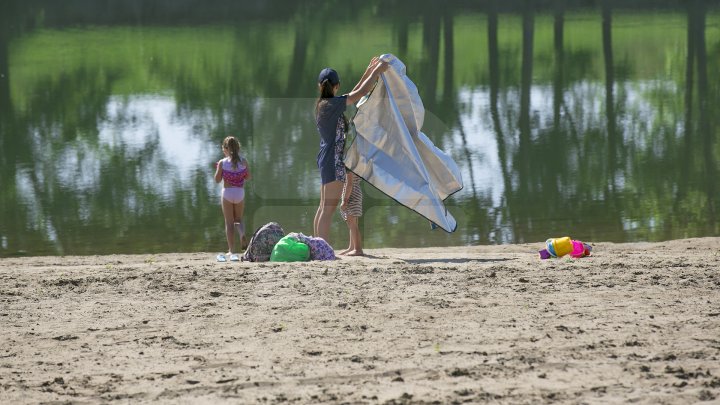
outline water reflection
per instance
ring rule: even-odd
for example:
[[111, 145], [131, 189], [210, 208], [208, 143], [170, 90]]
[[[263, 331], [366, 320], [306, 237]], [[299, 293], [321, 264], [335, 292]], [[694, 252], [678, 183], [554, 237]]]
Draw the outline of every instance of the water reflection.
[[[210, 2], [201, 10], [191, 10], [183, 2], [111, 1], [117, 12], [111, 14], [80, 1], [59, 6], [55, 1], [10, 2], [0, 22], [0, 255], [218, 250], [224, 245], [218, 186], [212, 182], [212, 163], [220, 158], [219, 141], [229, 133], [241, 139], [256, 178], [248, 184], [247, 216], [252, 228], [274, 219], [289, 229], [310, 233], [320, 183], [314, 161], [319, 145], [312, 114], [315, 74], [327, 64], [339, 68], [345, 88], [358, 79], [371, 54], [391, 51], [403, 58], [428, 110], [424, 132], [459, 163], [467, 186], [449, 204], [460, 226], [454, 235], [430, 230], [426, 221], [367, 186], [363, 224], [367, 248], [539, 241], [566, 234], [586, 240], [655, 240], [719, 234], [717, 204], [718, 121], [712, 113], [720, 107], [718, 80], [720, 33], [717, 5], [710, 2], [601, 1], [595, 9], [560, 0], [539, 6], [532, 2], [486, 3], [480, 6], [451, 3], [437, 11], [433, 2], [349, 3], [339, 12], [331, 6], [318, 10], [306, 2]], [[332, 236], [337, 248], [347, 242], [346, 229], [338, 218]]]

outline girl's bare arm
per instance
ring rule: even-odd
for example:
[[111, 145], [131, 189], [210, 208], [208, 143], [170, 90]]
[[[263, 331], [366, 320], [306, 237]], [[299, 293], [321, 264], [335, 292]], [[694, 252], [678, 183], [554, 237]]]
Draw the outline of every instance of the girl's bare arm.
[[214, 177], [215, 182], [218, 183], [221, 181], [222, 181], [222, 160], [216, 163], [216, 171]]

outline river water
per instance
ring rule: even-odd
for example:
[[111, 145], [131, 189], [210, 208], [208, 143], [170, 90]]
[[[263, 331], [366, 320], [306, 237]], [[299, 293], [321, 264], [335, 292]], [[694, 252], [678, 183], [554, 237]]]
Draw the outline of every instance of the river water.
[[[254, 177], [246, 186], [246, 219], [250, 229], [275, 220], [287, 230], [310, 234], [319, 198], [319, 174], [314, 160], [320, 144], [313, 117], [317, 73], [328, 65], [339, 71], [344, 91], [353, 87], [373, 54], [392, 53], [403, 59], [427, 109], [424, 131], [437, 146], [453, 156], [461, 169], [466, 187], [446, 202], [458, 222], [457, 231], [449, 235], [367, 185], [361, 227], [367, 248], [523, 243], [564, 235], [588, 241], [649, 241], [720, 235], [718, 219], [720, 139], [720, 8], [709, 1], [506, 2], [501, 5], [427, 1], [365, 2], [256, 1], [118, 1], [11, 1], [0, 19], [0, 256], [219, 251], [225, 248], [219, 186], [213, 182], [213, 163], [222, 157], [220, 142], [230, 134], [240, 139]], [[341, 249], [347, 242], [347, 229], [338, 215], [332, 229], [333, 246]]]

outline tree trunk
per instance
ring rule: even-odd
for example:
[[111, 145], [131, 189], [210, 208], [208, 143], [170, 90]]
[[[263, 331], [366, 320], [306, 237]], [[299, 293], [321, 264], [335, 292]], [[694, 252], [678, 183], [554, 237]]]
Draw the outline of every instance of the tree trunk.
[[564, 87], [563, 83], [564, 71], [564, 53], [563, 49], [564, 39], [564, 9], [565, 5], [563, 0], [556, 0], [555, 4], [554, 23], [554, 45], [555, 67], [553, 88], [554, 92], [553, 97], [553, 124], [556, 129], [559, 128], [560, 114], [563, 99]]
[[453, 25], [453, 15], [451, 10], [447, 9], [444, 14], [443, 28], [444, 36], [444, 72], [443, 95], [444, 104], [448, 105], [451, 103], [454, 96], [454, 85], [453, 81], [454, 65], [454, 48]]
[[612, 12], [609, 4], [609, 0], [604, 0], [602, 7], [602, 32], [603, 50], [606, 80], [605, 85], [606, 95], [606, 118], [608, 149], [608, 160], [607, 177], [613, 194], [616, 190], [615, 180], [615, 174], [617, 163], [617, 158], [616, 153], [617, 147], [616, 120], [614, 100], [614, 86], [615, 82], [614, 75], [614, 67], [612, 45]]
[[438, 69], [439, 53], [440, 29], [440, 18], [437, 14], [431, 13], [426, 13], [424, 18], [423, 33], [424, 55], [422, 86], [425, 88], [423, 100], [432, 110], [436, 104], [437, 92]]
[[713, 231], [712, 227], [716, 227], [715, 222], [716, 215], [715, 202], [715, 184], [717, 181], [715, 164], [713, 154], [713, 144], [715, 136], [714, 129], [710, 121], [710, 109], [709, 105], [711, 96], [708, 92], [707, 60], [707, 56], [705, 36], [706, 27], [705, 20], [706, 11], [704, 2], [700, 1], [693, 2], [696, 23], [695, 48], [697, 59], [697, 71], [699, 106], [699, 128], [702, 138], [704, 167], [706, 183], [706, 191], [708, 202], [708, 218], [707, 225], [712, 228], [708, 230]]

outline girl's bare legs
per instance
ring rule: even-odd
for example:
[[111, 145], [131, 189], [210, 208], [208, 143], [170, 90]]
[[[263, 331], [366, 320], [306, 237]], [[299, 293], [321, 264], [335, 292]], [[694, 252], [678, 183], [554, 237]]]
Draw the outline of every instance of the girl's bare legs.
[[241, 237], [241, 246], [244, 242], [244, 237], [243, 232], [240, 232], [240, 227], [244, 228], [242, 222], [244, 207], [244, 200], [239, 203], [235, 204], [223, 198], [222, 203], [222, 209], [225, 222], [225, 228], [228, 247], [228, 255], [232, 254], [234, 246], [234, 233], [237, 227]]
[[345, 255], [354, 250], [353, 235], [351, 222], [350, 222], [352, 217], [348, 215], [345, 220], [348, 227], [349, 235], [349, 244], [348, 248], [338, 253], [338, 255]]
[[232, 254], [234, 243], [234, 224], [235, 220], [234, 211], [234, 204], [231, 202], [223, 198], [222, 201], [222, 208], [225, 224], [226, 237], [227, 241], [228, 249], [228, 255]]
[[363, 256], [364, 254], [362, 247], [362, 238], [360, 233], [358, 221], [358, 217], [351, 216], [347, 215], [347, 222], [350, 234], [350, 246], [346, 252], [340, 254], [346, 254], [349, 256]]
[[340, 202], [343, 187], [343, 183], [337, 180], [326, 184], [322, 185], [321, 200], [319, 211], [318, 210], [319, 215], [317, 219], [317, 231], [316, 235], [322, 238], [330, 245], [329, 237], [330, 225], [332, 221], [332, 217], [336, 209]]
[[239, 203], [233, 204], [234, 220], [234, 226], [238, 233], [240, 237], [240, 248], [242, 251], [245, 247], [247, 242], [246, 240], [245, 229], [243, 221], [244, 205], [244, 200]]

